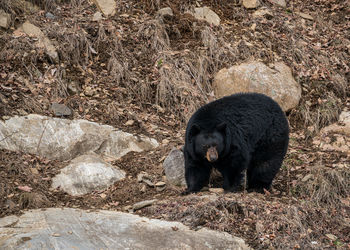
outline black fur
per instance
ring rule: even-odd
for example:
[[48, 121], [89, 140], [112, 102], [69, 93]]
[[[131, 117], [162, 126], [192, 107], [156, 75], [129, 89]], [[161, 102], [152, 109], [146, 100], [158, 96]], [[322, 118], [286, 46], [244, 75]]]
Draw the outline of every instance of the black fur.
[[[223, 188], [227, 191], [237, 191], [242, 181], [243, 171], [247, 170], [248, 189], [259, 191], [270, 188], [273, 179], [280, 168], [288, 147], [289, 135], [288, 122], [284, 113], [276, 102], [263, 94], [251, 93], [230, 95], [203, 106], [194, 113], [187, 125], [184, 151], [185, 159], [185, 175], [187, 186], [185, 193], [196, 192], [200, 191], [202, 187], [208, 185], [210, 174], [213, 167], [220, 171], [224, 179]], [[207, 160], [205, 151], [210, 147], [214, 147], [219, 158], [213, 162]]]

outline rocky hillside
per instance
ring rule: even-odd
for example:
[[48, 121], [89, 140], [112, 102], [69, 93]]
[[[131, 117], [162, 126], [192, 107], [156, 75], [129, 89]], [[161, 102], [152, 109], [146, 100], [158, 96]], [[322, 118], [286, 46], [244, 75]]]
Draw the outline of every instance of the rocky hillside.
[[[349, 5], [347, 0], [322, 0], [312, 1], [290, 0], [175, 1], [133, 0], [104, 1], [64, 0], [59, 1], [39, 0], [0, 0], [0, 217], [22, 214], [29, 209], [54, 208], [59, 207], [130, 212], [152, 218], [181, 222], [191, 229], [207, 228], [229, 233], [228, 243], [232, 236], [241, 237], [251, 247], [260, 249], [273, 248], [288, 249], [292, 248], [313, 249], [341, 247], [345, 249], [350, 247], [350, 94], [349, 84], [350, 40], [349, 32], [350, 24]], [[253, 91], [267, 94], [276, 100], [287, 114], [291, 130], [291, 138], [287, 156], [270, 192], [264, 194], [244, 193], [222, 194], [221, 177], [214, 172], [208, 190], [189, 196], [180, 196], [183, 187], [183, 156], [180, 150], [184, 143], [184, 128], [190, 116], [199, 106], [222, 96], [241, 91]], [[0, 237], [9, 235], [8, 224], [0, 224]]]

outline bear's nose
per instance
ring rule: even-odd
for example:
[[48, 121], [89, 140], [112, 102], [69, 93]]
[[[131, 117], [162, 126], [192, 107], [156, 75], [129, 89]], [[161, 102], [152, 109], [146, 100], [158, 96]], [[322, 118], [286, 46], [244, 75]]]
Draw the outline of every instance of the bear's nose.
[[212, 146], [208, 148], [206, 155], [206, 159], [210, 162], [215, 162], [218, 158], [218, 153], [216, 149], [216, 147]]

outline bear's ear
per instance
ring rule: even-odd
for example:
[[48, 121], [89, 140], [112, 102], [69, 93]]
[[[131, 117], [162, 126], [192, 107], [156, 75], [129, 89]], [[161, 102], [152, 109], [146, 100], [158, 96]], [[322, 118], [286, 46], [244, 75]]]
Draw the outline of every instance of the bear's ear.
[[216, 129], [221, 132], [226, 132], [226, 130], [227, 124], [224, 122], [221, 123], [216, 126]]
[[193, 124], [190, 129], [190, 132], [191, 136], [195, 136], [196, 135], [200, 132], [201, 128], [200, 129], [199, 125], [195, 124]]

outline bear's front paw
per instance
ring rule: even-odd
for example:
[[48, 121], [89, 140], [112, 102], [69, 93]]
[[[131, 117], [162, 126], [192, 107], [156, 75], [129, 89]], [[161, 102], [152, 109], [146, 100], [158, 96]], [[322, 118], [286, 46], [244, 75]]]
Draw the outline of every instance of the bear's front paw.
[[195, 192], [196, 191], [191, 191], [188, 189], [187, 189], [182, 192], [181, 193], [182, 196], [190, 194]]

